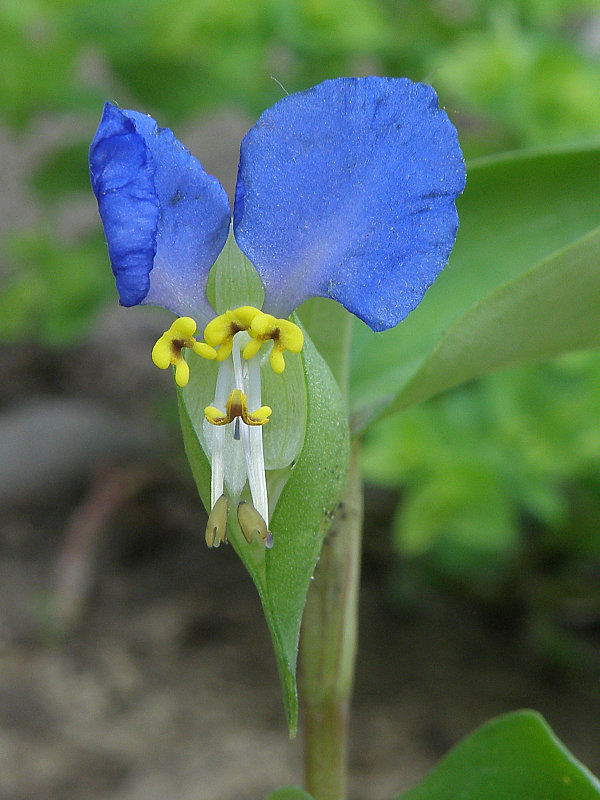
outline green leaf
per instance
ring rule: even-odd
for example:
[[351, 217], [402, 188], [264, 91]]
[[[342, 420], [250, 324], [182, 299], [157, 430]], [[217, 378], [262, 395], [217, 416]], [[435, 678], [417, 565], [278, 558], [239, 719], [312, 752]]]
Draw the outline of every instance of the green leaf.
[[113, 296], [114, 286], [111, 274], [106, 265], [106, 245], [100, 237], [68, 244], [54, 231], [45, 228], [37, 231], [28, 231], [10, 234], [0, 240], [0, 257], [4, 266], [0, 295], [0, 340], [27, 340], [30, 336], [34, 319], [36, 337], [53, 346], [64, 346], [88, 334], [91, 319], [105, 301]]
[[314, 798], [301, 788], [293, 786], [286, 787], [282, 787], [270, 794], [265, 800], [314, 800]]
[[406, 407], [468, 380], [504, 367], [551, 357], [567, 351], [600, 344], [600, 227], [590, 234], [494, 291], [466, 313], [449, 330], [421, 368], [396, 399], [395, 408]]
[[432, 771], [420, 784], [402, 795], [398, 800], [523, 800], [598, 800], [600, 796], [600, 784], [588, 770], [576, 760], [555, 736], [540, 714], [530, 711], [519, 711], [488, 722], [456, 746]]
[[[291, 737], [296, 734], [298, 709], [296, 682], [296, 666], [299, 632], [307, 592], [320, 551], [323, 538], [344, 487], [349, 456], [349, 440], [346, 411], [337, 383], [309, 336], [305, 333], [305, 342], [301, 357], [305, 378], [307, 409], [307, 425], [301, 452], [281, 492], [270, 523], [275, 545], [268, 551], [259, 543], [248, 544], [240, 532], [234, 513], [229, 513], [229, 538], [256, 585], [271, 633], [282, 683], [286, 713]], [[185, 448], [201, 496], [206, 507], [210, 507], [210, 468], [196, 432], [203, 408], [214, 384], [214, 362], [202, 363], [200, 376], [200, 359], [193, 359], [189, 386], [178, 392]]]
[[600, 241], [596, 232], [600, 219], [595, 178], [600, 168], [600, 149], [514, 154], [477, 162], [468, 171], [467, 189], [459, 202], [460, 232], [449, 264], [428, 291], [422, 303], [397, 328], [376, 335], [359, 322], [355, 327], [351, 381], [353, 428], [362, 429], [386, 409], [399, 410], [471, 378], [507, 366], [543, 358], [600, 342]]

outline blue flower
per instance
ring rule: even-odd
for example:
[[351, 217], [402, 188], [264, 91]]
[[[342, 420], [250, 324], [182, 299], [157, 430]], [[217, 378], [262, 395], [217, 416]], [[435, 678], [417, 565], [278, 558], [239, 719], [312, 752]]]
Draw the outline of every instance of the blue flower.
[[[330, 79], [307, 91], [288, 96], [263, 113], [242, 141], [233, 217], [236, 242], [255, 267], [265, 287], [264, 311], [285, 319], [303, 300], [313, 296], [332, 297], [378, 332], [395, 325], [414, 309], [447, 261], [459, 226], [454, 202], [465, 186], [465, 167], [455, 131], [431, 87], [405, 80], [374, 77]], [[168, 129], [158, 127], [152, 118], [108, 103], [90, 149], [90, 174], [105, 230], [111, 262], [122, 305], [156, 304], [204, 324], [215, 315], [204, 294], [209, 271], [226, 241], [231, 215], [225, 191]]]
[[[186, 386], [190, 373], [184, 350], [220, 362], [213, 404], [205, 408], [203, 445], [211, 460], [211, 511], [205, 537], [210, 547], [227, 540], [227, 494], [238, 499], [247, 479], [253, 502], [238, 505], [239, 526], [250, 543], [256, 538], [271, 546], [262, 427], [269, 422], [272, 408], [262, 405], [259, 350], [266, 344], [272, 369], [280, 375], [285, 368], [284, 349], [297, 354], [303, 347], [303, 331], [287, 318], [305, 299], [318, 296], [336, 300], [378, 332], [394, 326], [416, 307], [447, 261], [459, 226], [454, 202], [465, 186], [465, 168], [456, 132], [430, 87], [404, 79], [370, 78], [329, 80], [307, 91], [286, 97], [264, 113], [242, 141], [233, 215], [233, 231], [237, 245], [255, 267], [265, 289], [262, 311], [247, 304], [216, 316], [205, 294], [209, 272], [224, 246], [230, 230], [231, 214], [225, 190], [166, 128], [160, 128], [151, 117], [107, 103], [90, 151], [90, 175], [104, 227], [112, 266], [122, 305], [153, 304], [170, 309], [179, 317], [154, 346], [153, 361], [162, 368], [174, 365], [177, 385]], [[202, 326], [205, 342], [194, 339], [197, 325]]]

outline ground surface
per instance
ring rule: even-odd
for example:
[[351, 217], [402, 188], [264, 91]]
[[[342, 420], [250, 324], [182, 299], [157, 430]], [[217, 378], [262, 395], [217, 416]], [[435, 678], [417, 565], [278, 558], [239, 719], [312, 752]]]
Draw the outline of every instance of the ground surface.
[[[59, 638], [51, 612], [57, 581], [55, 567], [64, 543], [65, 516], [87, 496], [85, 490], [59, 502], [9, 510], [3, 515], [0, 551], [0, 796], [5, 800], [192, 800], [259, 800], [279, 784], [301, 781], [300, 744], [288, 742], [271, 645], [254, 591], [231, 548], [208, 552], [202, 542], [203, 517], [189, 482], [158, 480], [126, 502], [97, 542], [95, 573], [88, 610], [70, 635]], [[524, 706], [539, 708], [577, 755], [597, 771], [600, 766], [598, 739], [600, 696], [592, 679], [549, 681], [523, 653], [518, 628], [492, 628], [467, 602], [438, 602], [411, 618], [392, 613], [380, 591], [385, 574], [379, 534], [378, 545], [373, 551], [367, 543], [362, 599], [361, 640], [352, 731], [351, 776], [352, 799], [387, 800], [417, 780], [457, 739], [494, 714]], [[383, 505], [378, 495], [371, 499], [369, 517], [377, 522]]]

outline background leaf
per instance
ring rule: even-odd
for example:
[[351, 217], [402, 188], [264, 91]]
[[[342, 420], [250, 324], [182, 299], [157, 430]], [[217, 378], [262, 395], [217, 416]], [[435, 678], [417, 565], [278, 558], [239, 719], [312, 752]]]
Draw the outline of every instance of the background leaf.
[[529, 711], [521, 711], [491, 720], [460, 743], [438, 764], [422, 783], [402, 795], [398, 800], [487, 800], [598, 800], [600, 796], [600, 783], [565, 748], [539, 714]]
[[567, 351], [600, 344], [600, 228], [494, 291], [462, 316], [446, 334], [421, 368], [396, 399], [395, 408], [406, 407], [470, 379], [500, 368], [554, 356]]
[[413, 313], [396, 328], [379, 335], [356, 323], [351, 378], [351, 402], [354, 429], [362, 429], [387, 408], [399, 409], [423, 400], [466, 379], [512, 364], [547, 357], [572, 348], [596, 344], [600, 339], [600, 305], [593, 301], [600, 295], [599, 240], [595, 235], [586, 236], [600, 224], [600, 209], [594, 177], [600, 168], [600, 149], [511, 154], [474, 163], [468, 170], [467, 188], [459, 203], [461, 228], [450, 262]]

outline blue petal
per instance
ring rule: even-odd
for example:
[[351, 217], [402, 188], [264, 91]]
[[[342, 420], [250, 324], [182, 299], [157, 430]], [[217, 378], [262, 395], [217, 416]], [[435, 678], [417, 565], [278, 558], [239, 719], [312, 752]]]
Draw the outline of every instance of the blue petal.
[[214, 315], [205, 295], [208, 274], [227, 238], [230, 219], [229, 205], [226, 194], [217, 179], [207, 174], [199, 163], [168, 129], [158, 127], [152, 118], [133, 111], [119, 109], [107, 102], [98, 130], [90, 147], [90, 175], [107, 239], [110, 259], [122, 305], [151, 304], [163, 306], [180, 315], [191, 315], [200, 323]]
[[456, 236], [458, 221], [454, 202], [465, 186], [464, 162], [455, 131], [432, 88], [403, 79], [371, 78], [329, 80], [306, 92], [287, 97], [265, 112], [242, 142], [234, 215], [234, 231], [239, 246], [256, 267], [265, 285], [265, 309], [277, 316], [286, 316], [310, 295], [334, 298], [377, 331], [394, 326], [414, 308], [447, 261]]

